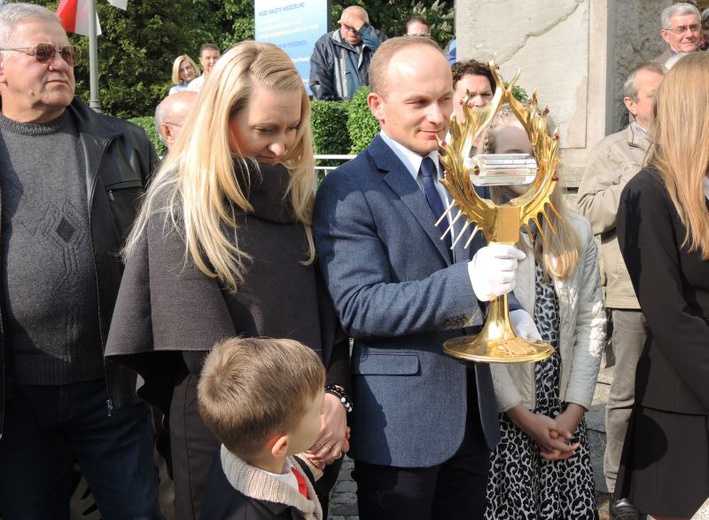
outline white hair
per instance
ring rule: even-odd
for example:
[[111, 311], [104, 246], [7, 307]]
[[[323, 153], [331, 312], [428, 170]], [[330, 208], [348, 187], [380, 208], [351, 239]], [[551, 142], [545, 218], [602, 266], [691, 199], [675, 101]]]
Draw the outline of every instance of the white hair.
[[42, 6], [28, 3], [13, 3], [0, 5], [0, 47], [7, 47], [12, 45], [11, 39], [14, 31], [17, 25], [30, 19], [39, 20], [60, 24], [60, 21], [56, 14]]
[[700, 13], [697, 7], [689, 3], [677, 3], [666, 8], [662, 11], [661, 18], [661, 27], [665, 29], [670, 29], [670, 22], [673, 17], [688, 15], [695, 15], [700, 19]]

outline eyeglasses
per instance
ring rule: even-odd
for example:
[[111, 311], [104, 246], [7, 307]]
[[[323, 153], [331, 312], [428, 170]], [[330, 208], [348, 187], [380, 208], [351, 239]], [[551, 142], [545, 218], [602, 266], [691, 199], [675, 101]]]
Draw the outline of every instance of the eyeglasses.
[[358, 31], [354, 27], [341, 23], [341, 28], [346, 32], [354, 32], [356, 33]]
[[33, 47], [10, 48], [0, 49], [0, 51], [15, 51], [24, 53], [31, 56], [34, 56], [37, 62], [42, 64], [53, 61], [58, 51], [62, 59], [70, 66], [74, 66], [80, 57], [80, 50], [75, 46], [66, 46], [61, 48], [57, 48], [53, 45], [49, 43], [40, 43]]
[[701, 30], [701, 26], [698, 24], [693, 24], [689, 26], [681, 26], [674, 28], [666, 28], [665, 30], [673, 33], [677, 35], [682, 35], [689, 30], [689, 31], [693, 33], [697, 33]]

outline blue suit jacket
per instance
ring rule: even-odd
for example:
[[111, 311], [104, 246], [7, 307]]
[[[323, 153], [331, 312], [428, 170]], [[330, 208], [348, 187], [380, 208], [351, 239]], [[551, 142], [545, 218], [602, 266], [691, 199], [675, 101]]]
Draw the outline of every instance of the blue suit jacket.
[[[421, 188], [389, 147], [378, 135], [367, 150], [326, 177], [317, 193], [314, 220], [314, 234], [321, 268], [341, 321], [347, 333], [355, 339], [352, 360], [354, 411], [351, 418], [351, 456], [367, 463], [405, 467], [426, 467], [442, 463], [454, 455], [463, 440], [467, 413], [466, 382], [469, 372], [464, 364], [444, 354], [441, 347], [445, 340], [465, 333], [464, 326], [480, 309], [469, 280], [467, 263], [484, 240], [476, 239], [468, 250], [463, 248], [465, 238], [457, 244], [452, 262]], [[488, 446], [493, 448], [500, 436], [489, 365], [476, 364], [474, 370], [480, 406], [480, 419]]]

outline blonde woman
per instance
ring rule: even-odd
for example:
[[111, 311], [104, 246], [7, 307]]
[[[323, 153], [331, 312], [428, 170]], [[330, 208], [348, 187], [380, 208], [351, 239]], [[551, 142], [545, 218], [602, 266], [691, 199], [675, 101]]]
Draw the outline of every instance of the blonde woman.
[[322, 296], [315, 266], [311, 225], [314, 173], [309, 101], [300, 78], [289, 57], [274, 45], [247, 41], [234, 46], [217, 62], [185, 125], [190, 131], [181, 133], [152, 182], [125, 248], [126, 268], [106, 352], [137, 370], [146, 381], [140, 395], [169, 415], [177, 518], [197, 518], [205, 484], [219, 443], [199, 417], [196, 397], [197, 383], [204, 358], [217, 341], [232, 336], [292, 338], [320, 352], [329, 371], [328, 390], [323, 416], [323, 430], [309, 455], [321, 466], [341, 457], [347, 449], [346, 425], [347, 341], [334, 348], [339, 332], [329, 299]]
[[[524, 309], [532, 315], [543, 340], [555, 346], [554, 355], [540, 362], [509, 365], [492, 364], [491, 368], [500, 416], [501, 439], [491, 457], [491, 468], [487, 491], [488, 503], [485, 518], [559, 518], [592, 519], [596, 517], [595, 486], [584, 414], [590, 408], [600, 363], [606, 325], [599, 274], [597, 249], [588, 221], [565, 208], [561, 187], [557, 185], [551, 199], [559, 214], [550, 212], [551, 226], [544, 224], [542, 230], [548, 241], [544, 242], [538, 231], [532, 238], [523, 233], [519, 248], [528, 253], [518, 268], [515, 295]], [[487, 132], [485, 145], [488, 153], [535, 153], [526, 132], [508, 106], [499, 111]], [[502, 203], [524, 192], [524, 185], [491, 189], [493, 198]]]
[[177, 57], [173, 63], [172, 76], [171, 76], [173, 85], [169, 91], [169, 95], [182, 91], [187, 89], [188, 84], [198, 75], [198, 70], [194, 61], [188, 56], [188, 55], [184, 54]]
[[709, 385], [706, 380], [709, 370], [709, 182], [709, 90], [709, 54], [694, 53], [686, 56], [673, 67], [655, 94], [653, 147], [649, 164], [628, 183], [621, 195], [618, 217], [618, 234], [621, 251], [650, 332], [638, 364], [636, 379], [636, 406], [629, 426], [615, 492], [617, 496], [628, 497], [639, 510], [657, 519], [690, 518], [709, 496]]

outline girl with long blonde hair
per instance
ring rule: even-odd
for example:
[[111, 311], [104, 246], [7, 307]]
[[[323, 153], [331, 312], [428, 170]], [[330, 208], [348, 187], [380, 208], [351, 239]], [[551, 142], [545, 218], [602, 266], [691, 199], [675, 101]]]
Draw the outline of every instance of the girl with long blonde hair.
[[639, 510], [656, 518], [690, 518], [709, 496], [709, 386], [706, 381], [709, 361], [709, 178], [709, 92], [706, 88], [709, 77], [709, 54], [693, 53], [683, 57], [670, 71], [655, 94], [653, 146], [649, 163], [626, 186], [621, 195], [618, 216], [618, 235], [621, 251], [650, 332], [638, 364], [636, 374], [636, 401], [626, 440], [615, 490], [616, 496], [628, 497]]
[[[528, 255], [520, 263], [517, 273], [515, 295], [522, 306], [533, 318], [543, 340], [556, 348], [551, 357], [536, 363], [492, 364], [491, 368], [500, 416], [501, 439], [491, 457], [491, 467], [487, 490], [486, 518], [533, 518], [541, 515], [546, 518], [594, 519], [596, 514], [595, 487], [584, 415], [591, 405], [605, 336], [605, 315], [603, 306], [596, 244], [588, 222], [565, 207], [562, 188], [558, 183], [550, 197], [556, 211], [547, 211], [549, 219], [532, 237], [523, 232], [518, 247]], [[509, 107], [503, 107], [497, 113], [485, 135], [485, 148], [488, 153], [535, 153], [525, 129]], [[500, 204], [522, 194], [526, 188], [522, 186], [491, 187], [491, 197]]]
[[325, 399], [322, 432], [310, 455], [316, 465], [331, 463], [347, 451], [345, 408], [341, 400], [348, 386], [347, 343], [341, 333], [328, 296], [323, 296], [315, 264], [311, 224], [315, 178], [309, 101], [301, 79], [287, 54], [272, 44], [244, 41], [226, 52], [215, 65], [177, 139], [151, 183], [124, 250], [126, 267], [106, 353], [138, 371], [146, 382], [140, 394], [169, 417], [177, 519], [197, 518], [207, 478], [219, 443], [200, 418], [195, 394], [203, 360], [216, 341], [233, 336], [293, 338], [320, 352], [328, 370], [328, 385], [338, 385]]

